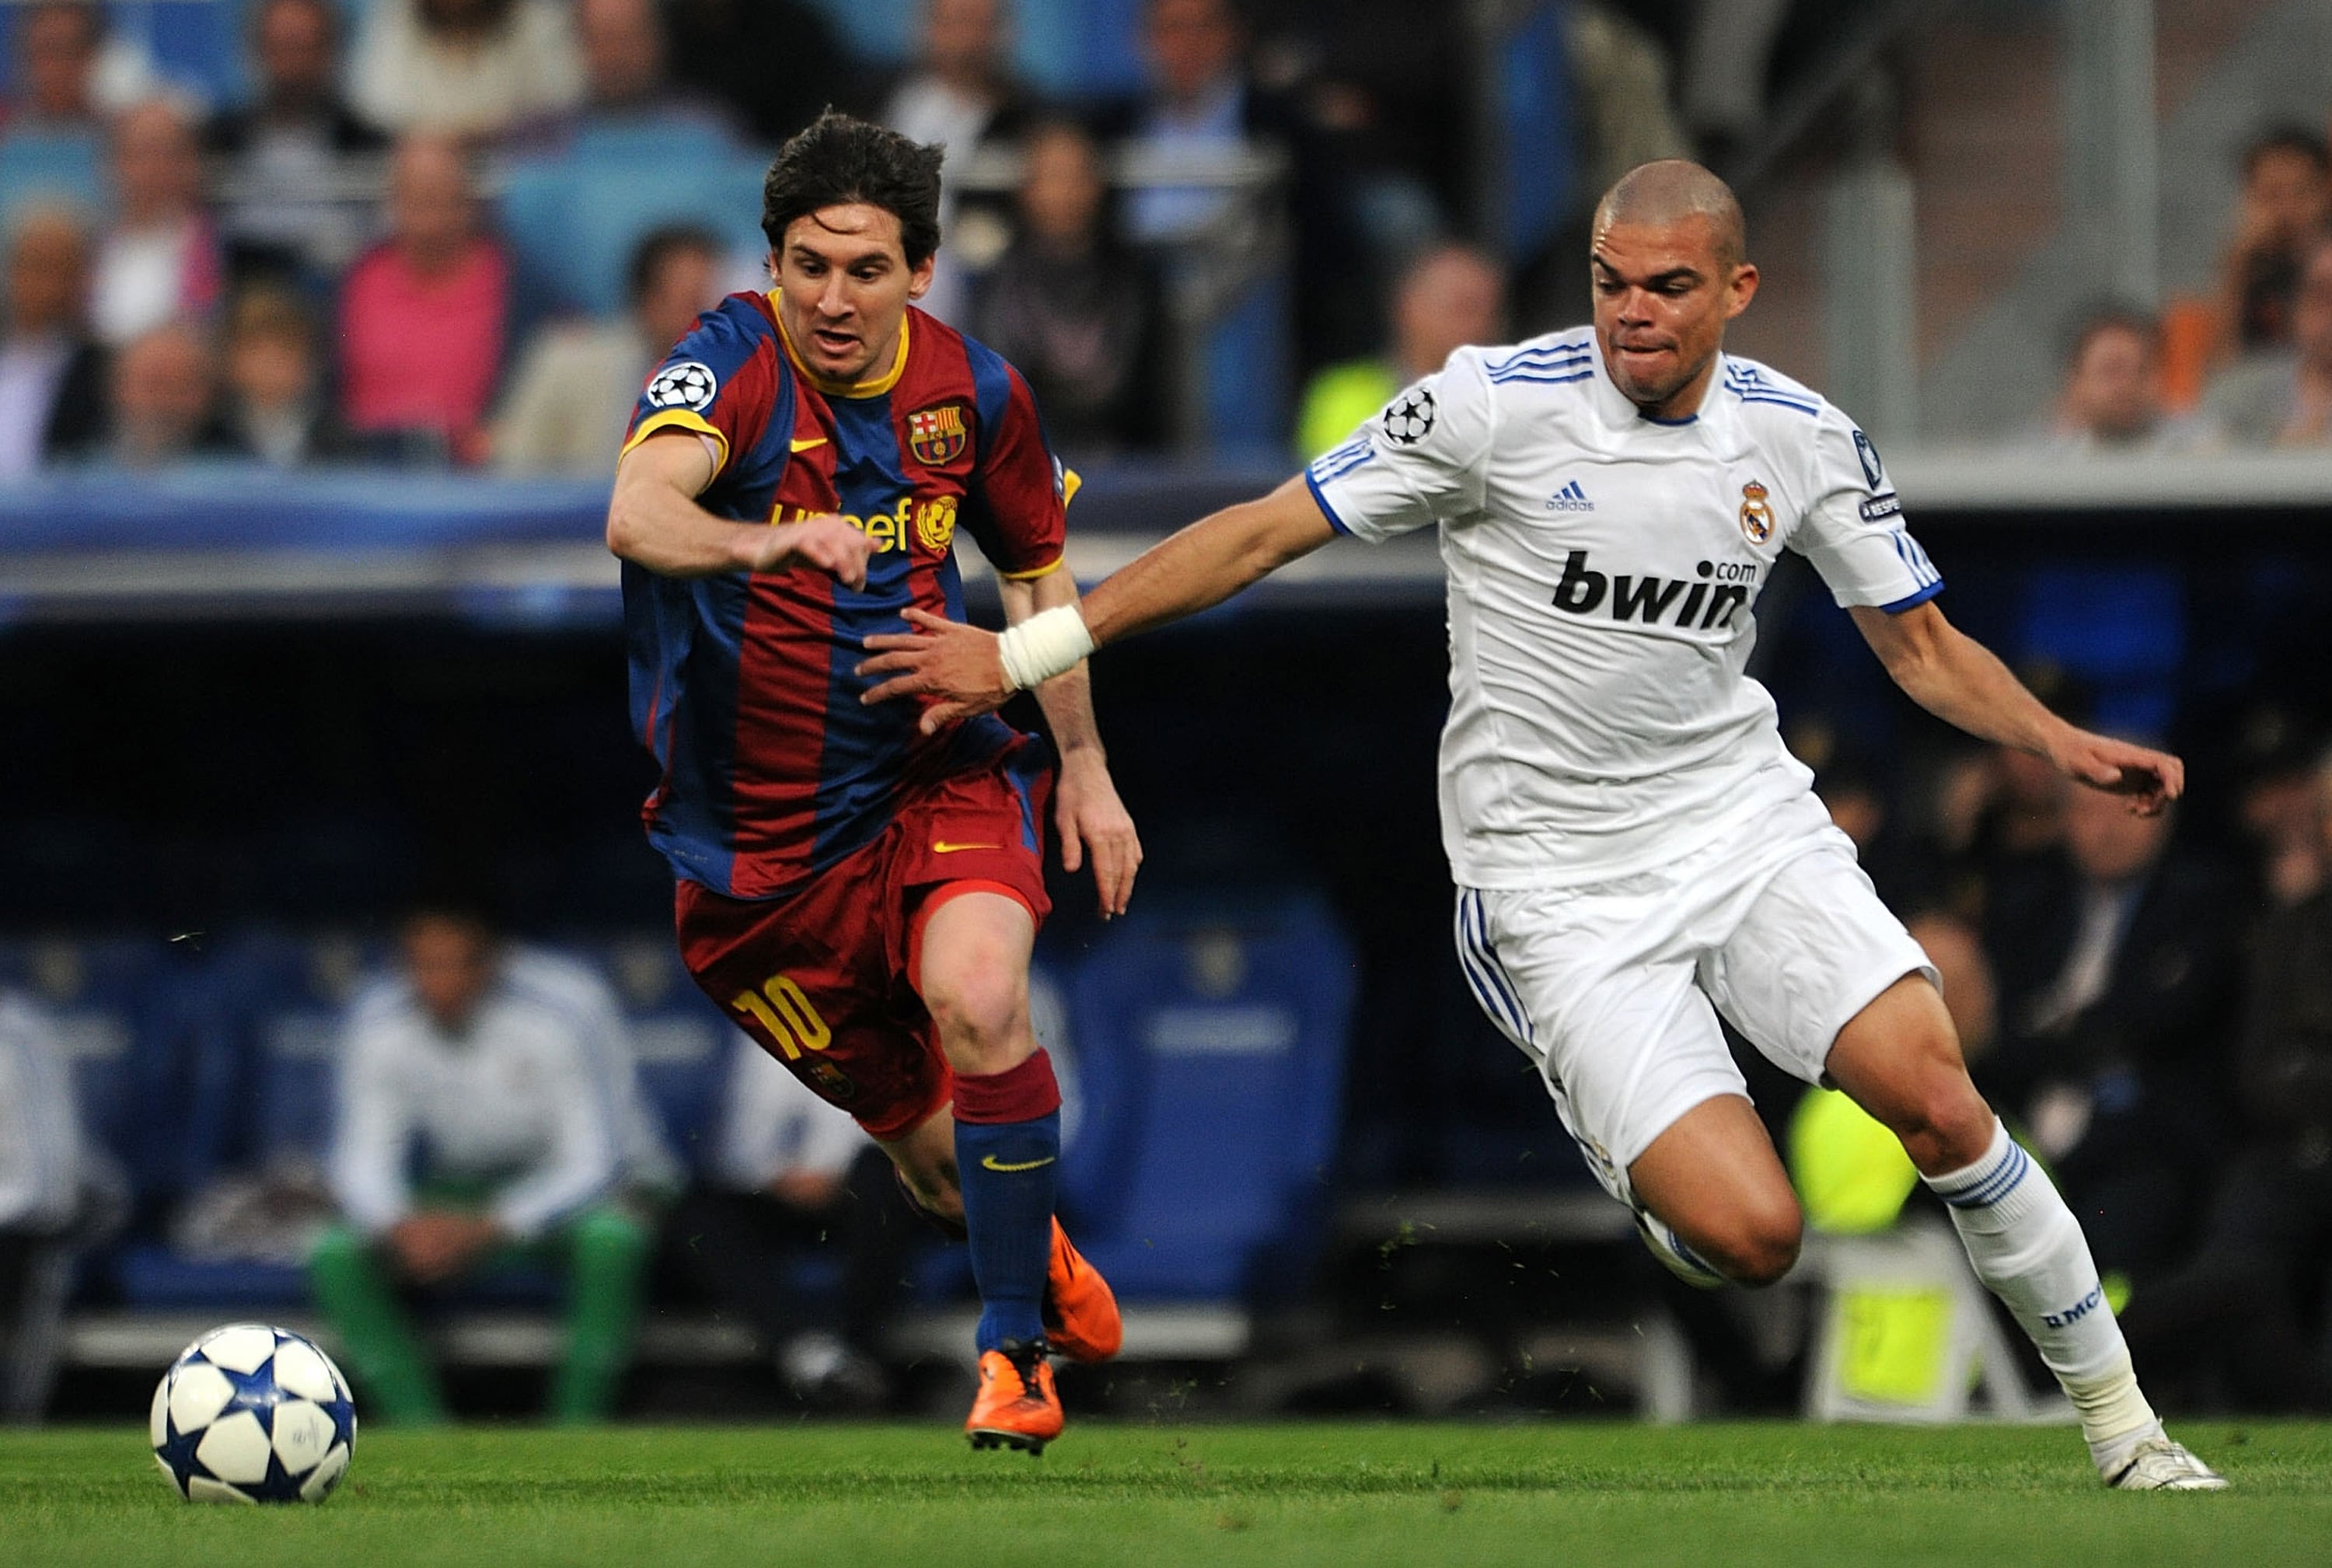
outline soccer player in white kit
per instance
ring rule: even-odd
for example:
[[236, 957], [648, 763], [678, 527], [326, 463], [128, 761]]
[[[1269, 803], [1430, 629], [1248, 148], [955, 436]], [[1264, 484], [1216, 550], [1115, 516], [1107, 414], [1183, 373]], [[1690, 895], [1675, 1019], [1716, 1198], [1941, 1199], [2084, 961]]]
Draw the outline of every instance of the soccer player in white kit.
[[1942, 578], [1909, 533], [1878, 453], [1847, 416], [1794, 381], [1721, 351], [1724, 329], [1756, 292], [1736, 200], [1699, 166], [1672, 159], [1636, 168], [1602, 197], [1591, 232], [1594, 325], [1501, 349], [1466, 348], [1286, 485], [1185, 528], [1068, 606], [996, 635], [909, 611], [918, 633], [870, 638], [868, 670], [893, 675], [867, 699], [939, 698], [924, 722], [990, 709], [1110, 642], [1204, 608], [1341, 534], [1372, 541], [1437, 524], [1448, 578], [1452, 703], [1440, 750], [1440, 807], [1462, 967], [1484, 1010], [1537, 1064], [1563, 1123], [1664, 1263], [1696, 1283], [1771, 1284], [1795, 1263], [1803, 1223], [1793, 1192], [1720, 1034], [1719, 1012], [1771, 1059], [1806, 1082], [1835, 1084], [1894, 1132], [1951, 1215], [1977, 1273], [2008, 1306], [2070, 1396], [2100, 1475], [2126, 1489], [2216, 1489], [2226, 1483], [2165, 1431], [2142, 1393], [2075, 1215], [1973, 1087], [1927, 957], [1878, 898], [1780, 738], [1771, 696], [1746, 674], [1755, 598], [1784, 548], [1809, 559], [1900, 686], [1924, 707], [1978, 737], [2044, 755], [2069, 777], [2155, 813], [2184, 787], [2178, 759], [2065, 724], [1935, 607]]

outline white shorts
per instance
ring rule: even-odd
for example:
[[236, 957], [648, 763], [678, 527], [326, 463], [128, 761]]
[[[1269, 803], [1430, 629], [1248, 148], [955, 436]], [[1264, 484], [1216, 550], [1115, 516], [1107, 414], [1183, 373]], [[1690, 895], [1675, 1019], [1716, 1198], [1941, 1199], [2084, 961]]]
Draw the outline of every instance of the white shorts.
[[1877, 895], [1849, 840], [1810, 793], [1741, 832], [1656, 872], [1580, 888], [1459, 891], [1457, 915], [1458, 957], [1479, 1004], [1538, 1067], [1563, 1122], [1609, 1191], [1632, 1204], [1626, 1171], [1662, 1133], [1704, 1099], [1747, 1091], [1716, 1020], [1719, 1011], [1771, 1061], [1807, 1083], [1820, 1083], [1836, 1035], [1869, 1002], [1908, 972], [1937, 978], [1925, 952]]

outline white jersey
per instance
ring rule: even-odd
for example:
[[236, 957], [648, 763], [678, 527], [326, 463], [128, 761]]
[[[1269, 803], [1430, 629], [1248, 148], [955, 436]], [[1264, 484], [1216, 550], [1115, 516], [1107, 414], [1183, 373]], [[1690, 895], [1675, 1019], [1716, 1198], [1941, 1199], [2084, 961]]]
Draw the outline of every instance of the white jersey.
[[1811, 776], [1782, 745], [1772, 697], [1744, 672], [1755, 635], [1751, 610], [1784, 547], [1808, 557], [1841, 605], [1906, 609], [1940, 592], [1941, 578], [1904, 528], [1898, 502], [1870, 440], [1820, 396], [1754, 362], [1724, 355], [1696, 416], [1670, 423], [1647, 418], [1609, 379], [1591, 331], [1578, 328], [1510, 348], [1458, 349], [1442, 370], [1400, 393], [1350, 441], [1311, 464], [1306, 481], [1334, 528], [1373, 542], [1438, 521], [1448, 580], [1452, 705], [1441, 743], [1439, 792], [1445, 847], [1458, 884], [1489, 890], [1579, 885], [1629, 876], [1672, 862], [1805, 790]]

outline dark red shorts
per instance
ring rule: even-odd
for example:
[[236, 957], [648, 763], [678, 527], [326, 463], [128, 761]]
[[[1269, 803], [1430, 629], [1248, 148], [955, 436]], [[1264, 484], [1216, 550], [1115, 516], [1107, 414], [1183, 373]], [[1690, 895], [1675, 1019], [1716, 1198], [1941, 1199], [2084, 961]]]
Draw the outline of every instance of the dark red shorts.
[[702, 990], [819, 1096], [852, 1114], [872, 1137], [887, 1141], [905, 1134], [951, 1101], [953, 1079], [915, 984], [923, 926], [936, 908], [963, 892], [995, 892], [1019, 901], [1040, 925], [1050, 910], [1043, 882], [1043, 849], [1053, 776], [1049, 744], [1031, 736], [978, 769], [950, 776], [907, 796], [882, 836], [781, 899], [749, 902], [727, 898], [690, 882], [679, 884], [675, 922], [683, 960]]

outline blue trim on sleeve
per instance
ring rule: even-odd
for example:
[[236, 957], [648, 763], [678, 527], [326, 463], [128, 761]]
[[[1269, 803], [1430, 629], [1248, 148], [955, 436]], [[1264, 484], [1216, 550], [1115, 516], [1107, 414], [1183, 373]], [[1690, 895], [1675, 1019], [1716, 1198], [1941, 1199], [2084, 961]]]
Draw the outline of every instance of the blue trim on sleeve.
[[1319, 483], [1307, 468], [1305, 473], [1306, 485], [1333, 531], [1340, 535], [1352, 538], [1352, 531], [1343, 521], [1325, 495]]
[[1935, 581], [1908, 596], [1878, 607], [1887, 614], [1899, 614], [1935, 598], [1943, 591], [1945, 584], [1939, 577]]

